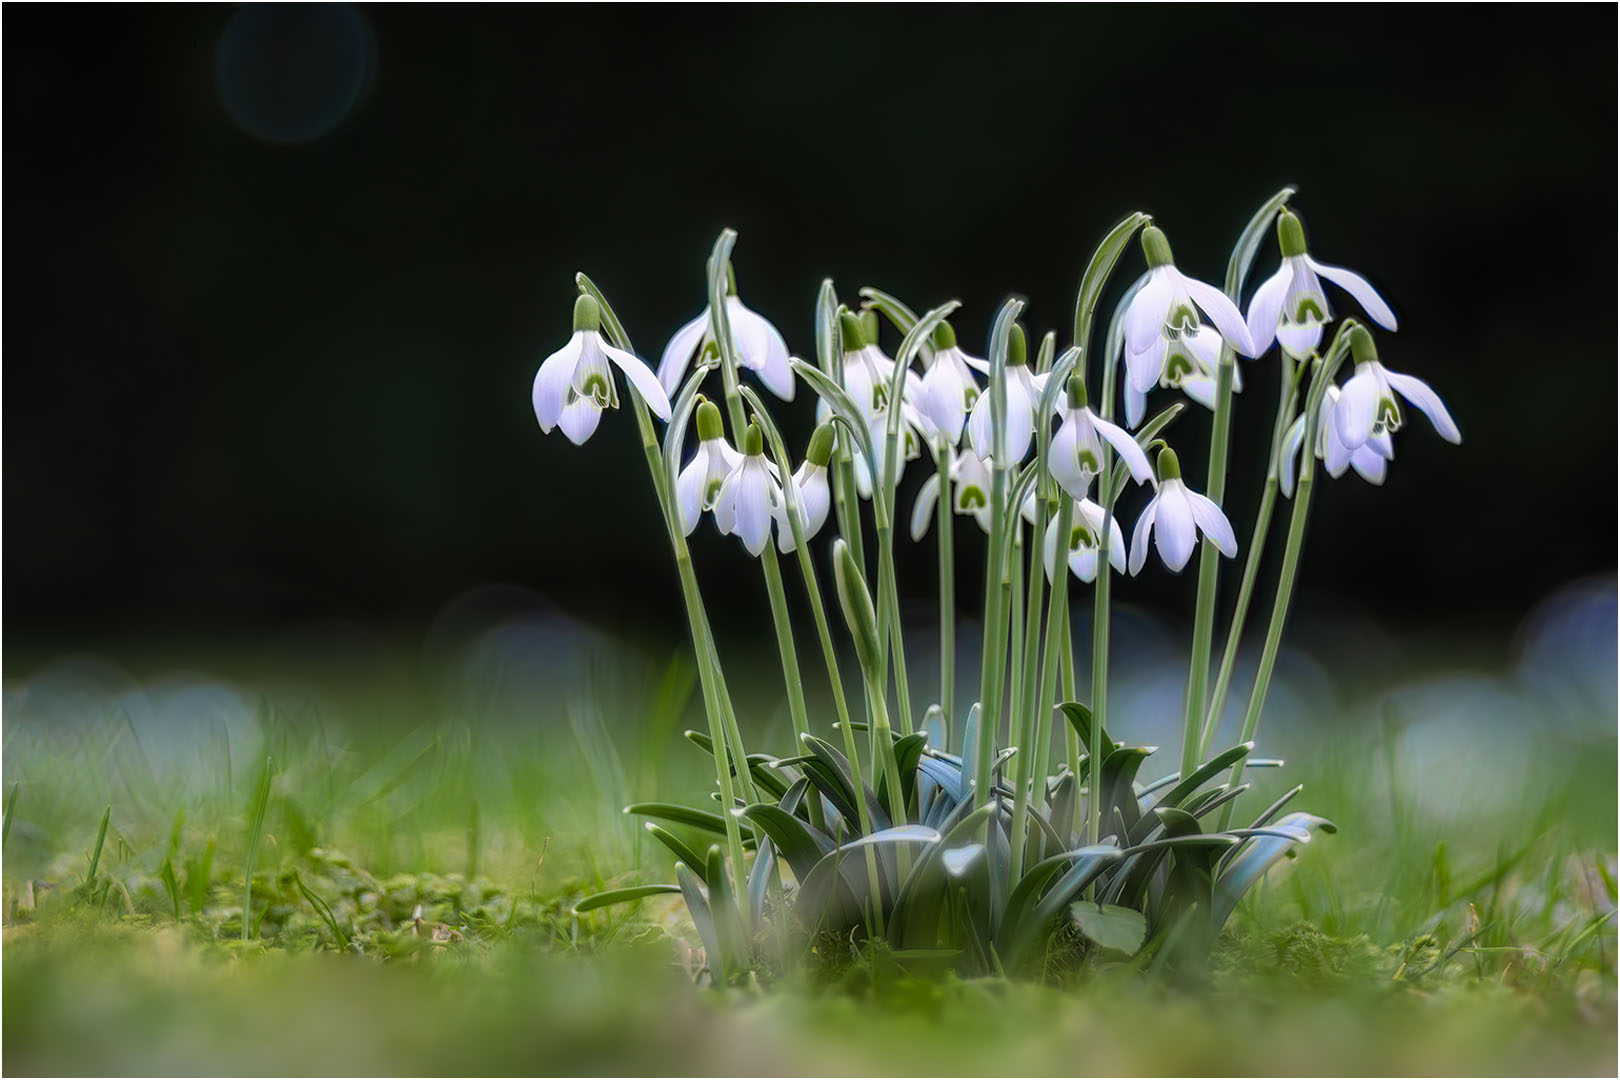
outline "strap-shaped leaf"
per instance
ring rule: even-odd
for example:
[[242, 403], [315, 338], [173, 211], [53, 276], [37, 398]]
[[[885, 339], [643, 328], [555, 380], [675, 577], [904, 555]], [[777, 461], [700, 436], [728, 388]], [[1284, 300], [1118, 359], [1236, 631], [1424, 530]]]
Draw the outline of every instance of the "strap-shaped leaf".
[[[894, 752], [900, 781], [902, 805], [910, 806], [916, 789], [918, 763], [926, 746], [927, 736], [925, 732], [914, 732], [897, 739], [894, 743]], [[879, 777], [876, 798], [880, 805], [890, 806], [886, 777]]]
[[1090, 883], [1123, 857], [1121, 850], [1110, 845], [1092, 845], [1066, 853], [1074, 859], [1068, 870], [1064, 872], [1026, 916], [1022, 917], [1016, 927], [1008, 925], [1005, 937], [1006, 946], [999, 951], [1004, 963], [1009, 969], [1020, 964], [1026, 951], [1038, 936], [1039, 931], [1053, 919]]
[[606, 891], [584, 898], [572, 907], [572, 912], [576, 915], [604, 907], [638, 900], [647, 896], [682, 892], [680, 886], [671, 884], [648, 884]]
[[741, 810], [741, 816], [752, 824], [758, 825], [787, 862], [797, 879], [802, 882], [822, 857], [832, 851], [835, 846], [832, 840], [819, 830], [778, 806], [770, 804], [756, 804]]
[[921, 825], [907, 824], [878, 831], [846, 843], [823, 857], [801, 882], [795, 901], [795, 911], [807, 927], [819, 928], [832, 910], [836, 890], [842, 885], [848, 889], [850, 899], [870, 896], [870, 884], [865, 877], [867, 866], [865, 859], [858, 857], [860, 849], [870, 846], [884, 846], [902, 844], [928, 845], [937, 843], [943, 838], [938, 831]]
[[868, 302], [868, 306], [885, 314], [903, 335], [910, 331], [919, 319], [909, 306], [890, 294], [873, 287], [865, 286], [858, 289], [858, 294]]
[[[748, 967], [747, 939], [738, 900], [719, 845], [711, 845], [707, 853], [705, 878], [708, 888], [710, 913], [723, 959], [723, 967], [726, 972], [740, 972]], [[744, 869], [737, 867], [737, 872], [740, 876]]]
[[1211, 910], [1212, 927], [1217, 930], [1223, 925], [1242, 897], [1272, 866], [1297, 844], [1307, 842], [1313, 829], [1333, 833], [1338, 829], [1330, 820], [1306, 813], [1297, 812], [1285, 817], [1275, 825], [1249, 841], [1249, 846], [1235, 857], [1219, 874], [1215, 882], [1213, 906]]
[[1136, 212], [1125, 217], [1107, 233], [1093, 254], [1082, 276], [1081, 284], [1077, 294], [1072, 345], [1084, 353], [1087, 349], [1097, 304], [1119, 258], [1136, 232], [1152, 219], [1147, 215]]
[[995, 800], [975, 808], [968, 801], [958, 803], [936, 830], [942, 834], [942, 840], [919, 855], [896, 894], [895, 901], [891, 906], [887, 932], [892, 945], [900, 946], [913, 935], [921, 940], [933, 940], [933, 930], [943, 898], [945, 871], [940, 861], [947, 853], [968, 846], [984, 824], [998, 808]]
[[[1092, 732], [1092, 713], [1087, 705], [1077, 702], [1065, 702], [1058, 706], [1081, 740], [1082, 745], [1088, 753], [1094, 753], [1095, 749], [1091, 746]], [[1122, 745], [1110, 737], [1105, 728], [1101, 733], [1101, 741], [1108, 753]], [[1102, 759], [1106, 763], [1107, 758], [1105, 752]]]
[[677, 861], [686, 863], [690, 867], [704, 867], [704, 857], [682, 838], [657, 824], [649, 821], [644, 823], [644, 827], [651, 836], [673, 853]]
[[[801, 736], [801, 741], [829, 771], [835, 774], [851, 801], [857, 795], [849, 762], [842, 752], [827, 741], [807, 733]], [[863, 783], [859, 795], [865, 799], [874, 830], [886, 828], [891, 824], [890, 816], [884, 811], [884, 805], [871, 788]]]
[[706, 958], [712, 972], [717, 972], [722, 979], [725, 973], [720, 948], [705, 886], [697, 874], [683, 863], [676, 863], [675, 871], [679, 889], [683, 895], [690, 915], [705, 950]]
[[1135, 777], [1142, 763], [1156, 751], [1156, 747], [1127, 747], [1121, 746], [1111, 751], [1103, 761], [1101, 772], [1102, 807], [1117, 810], [1127, 836], [1140, 818], [1140, 811], [1133, 785]]
[[750, 871], [748, 883], [748, 925], [757, 928], [763, 927], [765, 899], [775, 861], [775, 855], [772, 842], [768, 837], [760, 846], [758, 854]]
[[1202, 785], [1244, 758], [1253, 750], [1254, 743], [1248, 742], [1227, 749], [1202, 765], [1186, 778], [1179, 781], [1153, 805], [1157, 808], [1177, 807]]
[[726, 823], [719, 813], [689, 807], [679, 804], [656, 802], [633, 803], [624, 809], [625, 813], [640, 816], [657, 818], [696, 828], [722, 836], [726, 834]]

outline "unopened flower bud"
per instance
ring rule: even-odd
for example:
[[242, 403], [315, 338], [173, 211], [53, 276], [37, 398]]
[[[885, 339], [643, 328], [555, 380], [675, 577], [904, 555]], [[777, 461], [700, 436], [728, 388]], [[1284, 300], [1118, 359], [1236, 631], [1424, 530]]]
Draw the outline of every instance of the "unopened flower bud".
[[870, 675], [881, 669], [881, 651], [878, 640], [875, 613], [870, 595], [854, 556], [846, 542], [841, 538], [835, 541], [833, 552], [836, 586], [840, 604], [854, 642], [860, 663]]

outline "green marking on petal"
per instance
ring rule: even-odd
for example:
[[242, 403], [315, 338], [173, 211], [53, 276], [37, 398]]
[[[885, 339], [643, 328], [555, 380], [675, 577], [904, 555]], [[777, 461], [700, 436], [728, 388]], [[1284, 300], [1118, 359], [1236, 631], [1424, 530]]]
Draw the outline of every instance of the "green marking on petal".
[[590, 397], [600, 409], [612, 406], [612, 387], [607, 377], [599, 373], [591, 373], [585, 377], [579, 389], [581, 397]]
[[1194, 374], [1197, 369], [1190, 356], [1180, 351], [1167, 353], [1163, 375], [1165, 385], [1179, 387], [1185, 378]]
[[1380, 434], [1397, 431], [1401, 428], [1403, 420], [1399, 404], [1393, 397], [1384, 397], [1379, 399], [1373, 427], [1373, 434]]
[[723, 479], [713, 478], [707, 484], [703, 493], [702, 505], [704, 510], [712, 510], [720, 490], [723, 485]]
[[1178, 303], [1171, 311], [1166, 322], [1167, 329], [1182, 334], [1192, 334], [1197, 330], [1199, 323], [1196, 311], [1189, 303]]
[[982, 488], [976, 485], [966, 485], [958, 490], [957, 499], [957, 505], [960, 510], [967, 511], [988, 507], [988, 499]]
[[1100, 462], [1095, 453], [1088, 448], [1078, 450], [1077, 459], [1078, 465], [1081, 471], [1096, 474], [1100, 473]]
[[1298, 323], [1323, 322], [1327, 321], [1325, 313], [1315, 297], [1311, 295], [1302, 295], [1298, 299], [1292, 320]]
[[970, 384], [964, 387], [963, 395], [965, 408], [971, 409], [978, 399], [980, 391], [976, 385]]

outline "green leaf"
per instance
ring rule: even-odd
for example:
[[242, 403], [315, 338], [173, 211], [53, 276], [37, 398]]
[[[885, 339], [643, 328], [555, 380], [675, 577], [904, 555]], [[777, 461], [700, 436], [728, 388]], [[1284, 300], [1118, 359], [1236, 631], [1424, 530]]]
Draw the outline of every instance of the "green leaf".
[[866, 874], [866, 860], [851, 856], [865, 846], [906, 844], [937, 845], [943, 837], [937, 830], [921, 825], [907, 824], [881, 830], [846, 843], [821, 858], [802, 881], [795, 903], [795, 911], [808, 927], [818, 928], [832, 909], [835, 891], [841, 882], [850, 889], [854, 897], [870, 895], [870, 885], [865, 878], [851, 879], [851, 872]]
[[742, 817], [763, 830], [787, 862], [798, 880], [802, 883], [821, 858], [833, 850], [835, 846], [832, 840], [819, 830], [778, 806], [770, 804], [754, 804], [742, 810]]
[[1021, 919], [1006, 937], [1006, 947], [1000, 951], [1003, 962], [1010, 968], [1017, 966], [1028, 948], [1036, 938], [1040, 929], [1052, 921], [1065, 906], [1088, 885], [1124, 856], [1119, 848], [1108, 845], [1091, 845], [1065, 854], [1074, 861], [1069, 868], [1037, 903], [1031, 913]]
[[[915, 732], [897, 739], [894, 744], [894, 752], [901, 785], [902, 805], [910, 805], [915, 788], [917, 764], [927, 744], [927, 732]], [[886, 777], [879, 777], [876, 795], [878, 802], [885, 806], [889, 805]]]
[[[705, 877], [709, 892], [710, 915], [714, 922], [716, 938], [724, 959], [723, 967], [726, 972], [745, 970], [747, 966], [747, 940], [738, 901], [719, 845], [711, 845], [707, 853]], [[737, 867], [737, 873], [742, 874], [742, 867]]]
[[1180, 781], [1155, 803], [1155, 808], [1177, 807], [1208, 780], [1225, 771], [1252, 752], [1254, 745], [1251, 741], [1230, 748], [1203, 764], [1188, 777]]
[[1156, 747], [1122, 747], [1115, 748], [1103, 761], [1101, 773], [1102, 807], [1117, 810], [1126, 832], [1134, 827], [1141, 814], [1133, 783], [1141, 764], [1156, 751]]
[[1089, 940], [1104, 948], [1111, 949], [1130, 955], [1137, 953], [1146, 941], [1147, 923], [1141, 912], [1128, 908], [1078, 900], [1070, 906], [1071, 915], [1083, 935]]
[[696, 828], [722, 836], [726, 835], [725, 821], [720, 814], [672, 803], [648, 802], [631, 804], [625, 808], [624, 813], [640, 816], [657, 818]]
[[578, 915], [600, 908], [641, 899], [647, 896], [683, 892], [679, 885], [665, 884], [648, 884], [606, 891], [584, 898], [572, 908], [573, 914]]
[[14, 784], [7, 800], [4, 812], [3, 829], [0, 829], [0, 849], [3, 849], [4, 843], [8, 841], [15, 808], [20, 788], [20, 782]]
[[[856, 795], [852, 772], [848, 761], [842, 753], [827, 741], [807, 733], [801, 736], [801, 742], [812, 751], [817, 760], [840, 786], [853, 812]], [[891, 819], [871, 788], [863, 783], [860, 795], [864, 797], [874, 830], [886, 829], [891, 823]], [[858, 818], [850, 817], [852, 828], [858, 822]], [[815, 763], [806, 763], [804, 767], [813, 768]]]
[[772, 841], [767, 837], [760, 846], [749, 876], [747, 892], [748, 908], [748, 925], [758, 928], [763, 924], [764, 906], [772, 869], [775, 863], [775, 855]]
[[342, 929], [327, 902], [310, 890], [295, 869], [293, 876], [297, 889], [327, 926], [342, 948], [346, 950], [349, 946], [349, 937]]
[[914, 863], [910, 872], [902, 884], [891, 907], [888, 933], [891, 944], [899, 946], [915, 931], [915, 937], [933, 941], [931, 922], [936, 922], [943, 891], [938, 884], [940, 861], [945, 853], [966, 845], [998, 808], [996, 801], [987, 802], [974, 809], [969, 801], [962, 801], [941, 826], [943, 836], [941, 842], [926, 849]]
[[[1088, 754], [1094, 752], [1091, 746], [1092, 730], [1092, 713], [1088, 706], [1078, 702], [1067, 702], [1059, 705], [1069, 723], [1077, 733]], [[1109, 753], [1121, 745], [1110, 737], [1104, 728], [1101, 733], [1101, 742]], [[1107, 758], [1105, 752], [1103, 759], [1106, 764]]]
[[707, 890], [698, 875], [683, 863], [676, 863], [675, 870], [678, 885], [705, 951], [711, 970], [723, 978], [725, 973], [717, 934], [709, 903]]
[[[1248, 846], [1232, 858], [1219, 873], [1215, 881], [1213, 905], [1211, 911], [1212, 927], [1217, 930], [1222, 926], [1244, 894], [1261, 879], [1267, 870], [1299, 843], [1308, 841], [1312, 828], [1333, 834], [1338, 829], [1330, 820], [1310, 814], [1297, 812], [1285, 817], [1263, 835], [1247, 841]], [[1287, 826], [1297, 827], [1298, 831], [1284, 831]]]
[[702, 856], [682, 838], [653, 822], [644, 822], [644, 829], [671, 852], [677, 861], [685, 862], [690, 867], [703, 867]]

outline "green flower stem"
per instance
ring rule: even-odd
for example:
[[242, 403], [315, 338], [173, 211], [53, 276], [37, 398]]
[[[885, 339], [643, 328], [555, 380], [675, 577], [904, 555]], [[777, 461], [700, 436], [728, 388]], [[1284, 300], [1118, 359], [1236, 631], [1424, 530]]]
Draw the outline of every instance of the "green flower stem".
[[[1240, 742], [1251, 742], [1257, 733], [1274, 668], [1294, 584], [1308, 516], [1316, 463], [1315, 453], [1320, 403], [1348, 351], [1348, 332], [1357, 325], [1354, 319], [1346, 319], [1341, 325], [1325, 361], [1319, 361], [1305, 403], [1305, 422], [1298, 484], [1294, 497], [1288, 536], [1271, 617], [1255, 681], [1244, 717]], [[1240, 759], [1233, 767], [1229, 787], [1236, 788], [1241, 781], [1244, 762]], [[1237, 799], [1223, 808], [1220, 828], [1228, 828]]]
[[[709, 303], [711, 331], [720, 354], [724, 394], [734, 445], [742, 447], [745, 421], [739, 390], [736, 353], [725, 301], [729, 253], [737, 235], [726, 228], [717, 242], [709, 270]], [[809, 728], [802, 681], [775, 547], [768, 537], [760, 558], [772, 612], [792, 725], [797, 736], [807, 733]]]
[[[1293, 406], [1297, 398], [1297, 374], [1294, 364], [1284, 351], [1279, 350], [1282, 371], [1277, 412], [1272, 437], [1267, 477], [1251, 537], [1243, 575], [1226, 640], [1200, 743], [1200, 759], [1206, 759], [1221, 721], [1239, 646], [1278, 494], [1280, 459], [1283, 442], [1293, 418]], [[1298, 371], [1304, 371], [1304, 365], [1298, 365]]]
[[[1186, 694], [1181, 765], [1181, 775], [1190, 776], [1200, 763], [1216, 596], [1221, 555], [1216, 544], [1206, 535], [1201, 541], [1193, 638]], [[1216, 402], [1212, 427], [1206, 497], [1219, 507], [1223, 502], [1226, 479], [1233, 376], [1235, 353], [1228, 345], [1222, 345], [1217, 368]]]
[[[1082, 829], [1080, 790], [1081, 772], [1079, 735], [1072, 724], [1064, 723], [1066, 759], [1075, 789], [1075, 796], [1071, 803], [1070, 835], [1078, 837]], [[1061, 664], [1065, 701], [1075, 701], [1078, 690], [1074, 661], [1071, 619], [1065, 615], [1062, 625], [1062, 643]]]
[[955, 670], [955, 584], [951, 474], [952, 449], [949, 443], [941, 438], [936, 449], [936, 466], [940, 480], [940, 489], [936, 507], [939, 557], [940, 683], [940, 702], [943, 714], [942, 749], [950, 751], [954, 710]]
[[[1059, 541], [1058, 560], [1048, 605], [1045, 633], [1045, 650], [1041, 665], [1040, 688], [1032, 712], [1035, 719], [1032, 774], [1037, 808], [1046, 804], [1046, 783], [1049, 773], [1054, 694], [1057, 688], [1058, 661], [1061, 654], [1072, 696], [1072, 656], [1068, 647], [1068, 566], [1063, 556], [1063, 546], [1072, 528], [1073, 502], [1065, 493], [1060, 493], [1056, 530]], [[1078, 739], [1070, 726], [1065, 724], [1066, 733], [1075, 739], [1075, 761], [1071, 763], [1077, 765]], [[1044, 540], [1040, 546], [1044, 563]]]
[[[1015, 794], [1010, 848], [1009, 889], [1022, 878], [1028, 809], [1032, 798], [1038, 806], [1043, 800], [1045, 753], [1039, 738], [1041, 703], [1038, 694], [1041, 611], [1045, 578], [1042, 561], [1049, 503], [1043, 490], [1038, 497], [1036, 522], [1030, 543], [1023, 643], [1014, 665], [1020, 673], [1019, 707], [1012, 714], [1020, 723], [1018, 751], [1013, 760]], [[1047, 734], [1049, 740], [1050, 696], [1046, 696]], [[1049, 662], [1053, 651], [1049, 640], [1047, 652]], [[1037, 481], [1037, 488], [1044, 488], [1044, 483]], [[1059, 590], [1054, 589], [1053, 605]]]
[[[718, 662], [707, 629], [707, 621], [685, 537], [669, 495], [666, 472], [648, 407], [632, 384], [627, 389], [652, 478], [673, 547], [695, 653], [711, 742], [715, 749], [717, 783], [727, 811], [735, 803], [721, 705], [722, 692], [716, 681]], [[575, 277], [581, 292], [596, 297], [602, 312], [603, 324], [619, 349], [634, 352], [627, 335], [602, 293], [583, 272]], [[735, 881], [743, 881], [744, 861], [740, 827], [734, 815], [724, 813], [726, 837]], [[739, 752], [735, 754], [738, 776], [747, 775], [746, 757]]]
[[[1097, 564], [1098, 572], [1094, 588], [1092, 632], [1092, 692], [1091, 699], [1092, 737], [1090, 741], [1090, 776], [1086, 844], [1096, 844], [1101, 833], [1100, 771], [1105, 754], [1099, 752], [1102, 732], [1105, 728], [1109, 656], [1111, 569], [1110, 554], [1114, 497], [1110, 489], [1099, 491], [1102, 496], [1103, 517], [1098, 542]], [[1100, 414], [1104, 420], [1112, 420], [1117, 362], [1110, 356], [1105, 359]], [[1111, 476], [1112, 451], [1104, 444], [1098, 476], [1105, 480]]]
[[[1010, 614], [1008, 647], [1011, 654], [1009, 669], [1011, 676], [1008, 694], [1010, 699], [1006, 727], [1007, 745], [1013, 745], [1020, 732], [1024, 699], [1022, 694], [1024, 642], [1022, 628], [1025, 622], [1025, 596], [1023, 586], [1023, 566], [1021, 559], [1023, 545], [1021, 517], [1013, 517], [1013, 538], [1003, 583], [1007, 591]], [[1020, 743], [1020, 753], [1014, 757], [1014, 763], [1023, 756], [1023, 748]]]

